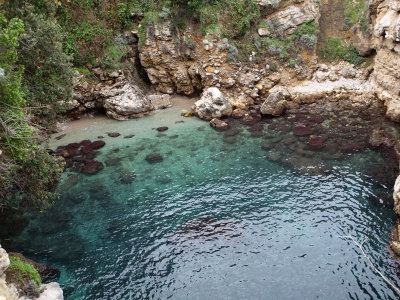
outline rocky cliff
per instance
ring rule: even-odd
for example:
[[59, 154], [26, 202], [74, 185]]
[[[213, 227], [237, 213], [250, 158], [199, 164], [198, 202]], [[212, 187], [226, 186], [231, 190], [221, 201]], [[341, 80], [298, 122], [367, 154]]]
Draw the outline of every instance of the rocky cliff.
[[[26, 274], [22, 273], [15, 277], [15, 271], [11, 271], [9, 254], [0, 246], [0, 299], [5, 300], [27, 300], [31, 299], [46, 300], [63, 300], [63, 291], [58, 283], [54, 282], [43, 284], [38, 288], [34, 285]], [[26, 259], [21, 255], [17, 255], [21, 258], [31, 264], [35, 264], [37, 266], [41, 266], [43, 272], [47, 267]], [[39, 272], [43, 280], [47, 279]]]
[[369, 4], [372, 20], [371, 18], [373, 29], [372, 46], [376, 52], [374, 68], [372, 75], [372, 80], [375, 92], [379, 98], [384, 102], [387, 109], [387, 115], [392, 121], [400, 122], [400, 83], [399, 85], [400, 74], [400, 2], [396, 0], [387, 0], [385, 1], [371, 1]]

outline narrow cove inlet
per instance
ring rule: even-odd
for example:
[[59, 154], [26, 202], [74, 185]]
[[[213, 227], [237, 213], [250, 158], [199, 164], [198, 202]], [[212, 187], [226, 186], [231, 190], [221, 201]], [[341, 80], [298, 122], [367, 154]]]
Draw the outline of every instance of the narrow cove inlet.
[[400, 299], [400, 0], [56, 0], [0, 0], [0, 300], [127, 300], [158, 299], [189, 300]]
[[[97, 150], [95, 159], [105, 167], [94, 175], [83, 174], [75, 164], [66, 170], [57, 189], [61, 196], [56, 206], [33, 217], [23, 232], [7, 241], [12, 247], [30, 257], [61, 270], [60, 284], [66, 299], [373, 299], [398, 299], [398, 294], [371, 266], [353, 241], [343, 236], [351, 236], [360, 243], [368, 239], [363, 245], [365, 252], [377, 268], [396, 286], [400, 286], [399, 265], [388, 248], [390, 232], [396, 220], [390, 193], [393, 182], [389, 175], [384, 155], [368, 148], [365, 143], [367, 129], [376, 122], [387, 122], [380, 118], [364, 120], [350, 111], [328, 111], [316, 114], [303, 107], [302, 111], [290, 112], [279, 118], [265, 118], [255, 124], [245, 125], [231, 118], [229, 131], [218, 132], [199, 119], [181, 117], [181, 110], [192, 106], [193, 100], [175, 97], [173, 107], [145, 117], [121, 122], [97, 116], [64, 124], [64, 130], [54, 135], [50, 145], [53, 150], [82, 140], [105, 141], [105, 146]], [[308, 120], [310, 129], [329, 132], [324, 148], [301, 147], [311, 139], [294, 130], [296, 125], [294, 118]], [[351, 134], [352, 130], [358, 130], [359, 142], [355, 141], [358, 146], [346, 146], [345, 135]], [[343, 131], [342, 120], [352, 119], [353, 127]], [[342, 140], [340, 145], [333, 146], [336, 140]], [[150, 153], [159, 159], [149, 160]]]

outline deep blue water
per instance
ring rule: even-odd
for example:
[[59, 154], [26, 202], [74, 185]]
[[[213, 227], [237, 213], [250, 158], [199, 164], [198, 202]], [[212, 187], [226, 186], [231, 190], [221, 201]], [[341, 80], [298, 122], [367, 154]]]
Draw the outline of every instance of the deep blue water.
[[[86, 138], [95, 139], [98, 134], [118, 130], [122, 135], [117, 138], [105, 138], [107, 144], [97, 159], [104, 162], [112, 157], [117, 165], [107, 167], [96, 175], [90, 176], [66, 172], [59, 190], [63, 196], [55, 207], [33, 220], [25, 231], [13, 240], [27, 255], [60, 268], [62, 272], [60, 281], [67, 299], [398, 299], [394, 291], [371, 268], [356, 246], [349, 240], [340, 236], [351, 235], [361, 243], [366, 237], [371, 240], [364, 244], [365, 250], [376, 265], [387, 277], [399, 286], [398, 265], [388, 250], [389, 233], [397, 218], [392, 209], [379, 204], [379, 199], [391, 193], [391, 187], [370, 174], [384, 162], [380, 155], [369, 150], [326, 161], [306, 159], [302, 168], [269, 159], [260, 145], [266, 140], [262, 137], [251, 137], [245, 126], [238, 126], [242, 131], [231, 144], [224, 141], [223, 134], [210, 129], [207, 124], [195, 119], [181, 118], [177, 112], [173, 110], [144, 119], [120, 123], [108, 121], [71, 132], [60, 144]], [[159, 153], [165, 158], [161, 163], [150, 164], [143, 158], [150, 153]], [[121, 183], [120, 172], [134, 172], [136, 177], [131, 184]], [[164, 137], [152, 128], [165, 125], [170, 127]], [[290, 157], [291, 153], [281, 141], [275, 147]], [[129, 133], [137, 134], [132, 139], [123, 139], [123, 135]]]

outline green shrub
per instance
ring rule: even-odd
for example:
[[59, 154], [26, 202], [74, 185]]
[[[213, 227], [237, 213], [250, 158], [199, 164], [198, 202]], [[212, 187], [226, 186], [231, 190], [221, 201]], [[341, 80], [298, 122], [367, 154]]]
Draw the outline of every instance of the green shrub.
[[[2, 126], [0, 126], [0, 147], [3, 152], [0, 162], [0, 209], [7, 207], [18, 208], [22, 201], [43, 208], [47, 207], [59, 196], [51, 191], [60, 176], [63, 166], [60, 158], [56, 158], [49, 155], [46, 150], [38, 146], [39, 141], [35, 133], [35, 129], [32, 123], [28, 121], [25, 112], [27, 110], [25, 96], [22, 90], [22, 83], [29, 82], [22, 79], [24, 68], [18, 64], [18, 51], [19, 45], [18, 40], [23, 31], [23, 22], [16, 18], [9, 21], [0, 12], [0, 69], [4, 77], [0, 82], [0, 119]], [[28, 86], [26, 90], [30, 91]]]
[[299, 37], [303, 35], [316, 35], [318, 31], [318, 24], [313, 20], [309, 20], [304, 23], [298, 26], [295, 31], [294, 34], [298, 36]]
[[31, 264], [24, 262], [18, 257], [10, 256], [10, 262], [11, 262], [8, 269], [16, 272], [17, 274], [18, 281], [23, 281], [26, 277], [33, 281], [36, 285], [38, 288], [42, 285], [41, 280], [39, 273]]
[[323, 48], [319, 51], [319, 55], [324, 59], [331, 62], [341, 59], [351, 63], [356, 66], [359, 66], [365, 62], [365, 58], [361, 57], [358, 52], [356, 48], [352, 45], [346, 46], [341, 39], [331, 39], [326, 41], [325, 42]]
[[27, 9], [22, 13], [22, 19], [25, 25], [25, 33], [18, 48], [19, 64], [25, 66], [25, 71], [23, 75], [23, 84], [25, 91], [28, 105], [35, 108], [32, 112], [34, 116], [33, 121], [46, 128], [52, 128], [58, 117], [66, 108], [66, 102], [72, 98], [72, 86], [73, 70], [71, 62], [71, 57], [65, 54], [62, 43], [65, 37], [60, 26], [52, 20], [46, 18], [42, 15], [38, 15]]

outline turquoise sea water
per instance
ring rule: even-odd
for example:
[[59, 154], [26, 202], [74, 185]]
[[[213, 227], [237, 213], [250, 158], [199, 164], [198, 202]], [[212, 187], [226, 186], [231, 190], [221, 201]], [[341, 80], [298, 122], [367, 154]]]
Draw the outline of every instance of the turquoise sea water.
[[[224, 133], [213, 131], [207, 123], [196, 119], [180, 117], [178, 108], [173, 108], [142, 119], [121, 122], [99, 119], [67, 132], [67, 136], [59, 141], [53, 141], [52, 147], [87, 139], [96, 140], [98, 135], [103, 135], [106, 145], [96, 159], [110, 165], [99, 173], [91, 176], [69, 172], [65, 173], [59, 188], [62, 198], [54, 208], [32, 220], [24, 232], [13, 239], [26, 255], [62, 269], [60, 281], [67, 299], [398, 299], [397, 295], [383, 279], [376, 274], [354, 244], [340, 236], [351, 235], [360, 242], [369, 237], [364, 246], [366, 252], [379, 269], [396, 284], [400, 286], [398, 275], [399, 266], [388, 250], [389, 233], [397, 218], [391, 208], [380, 205], [379, 201], [385, 194], [390, 196], [392, 187], [369, 174], [384, 162], [379, 154], [368, 150], [320, 163], [326, 164], [325, 172], [312, 172], [317, 167], [307, 162], [304, 167], [295, 169], [289, 165], [267, 159], [267, 152], [259, 146], [265, 141], [263, 137], [253, 137], [244, 125], [236, 125], [241, 133], [228, 143], [223, 139]], [[145, 155], [158, 152], [164, 158], [162, 162], [151, 164], [145, 160]], [[132, 183], [121, 182], [121, 172], [135, 177]], [[168, 125], [168, 130], [161, 135], [154, 128]], [[107, 132], [119, 132], [122, 136], [115, 138], [107, 137]], [[267, 135], [270, 130], [264, 125], [263, 133]], [[128, 134], [136, 134], [133, 138], [123, 139]], [[276, 148], [286, 149], [283, 143]]]

